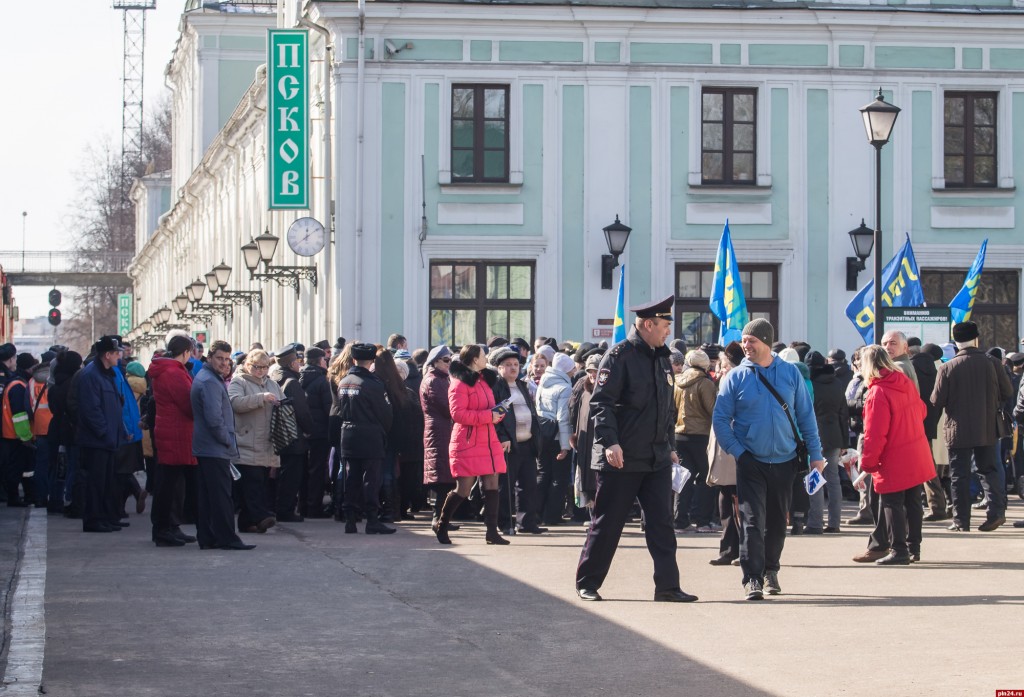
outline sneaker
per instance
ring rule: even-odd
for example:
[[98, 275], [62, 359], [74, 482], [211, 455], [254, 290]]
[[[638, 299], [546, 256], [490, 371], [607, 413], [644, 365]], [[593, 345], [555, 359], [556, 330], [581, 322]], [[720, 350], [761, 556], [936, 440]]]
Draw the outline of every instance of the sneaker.
[[764, 599], [763, 590], [761, 581], [756, 579], [752, 579], [745, 583], [744, 586], [746, 600], [751, 601], [759, 601]]
[[763, 584], [763, 588], [765, 592], [770, 595], [777, 595], [781, 594], [781, 587], [778, 580], [778, 571], [766, 571]]

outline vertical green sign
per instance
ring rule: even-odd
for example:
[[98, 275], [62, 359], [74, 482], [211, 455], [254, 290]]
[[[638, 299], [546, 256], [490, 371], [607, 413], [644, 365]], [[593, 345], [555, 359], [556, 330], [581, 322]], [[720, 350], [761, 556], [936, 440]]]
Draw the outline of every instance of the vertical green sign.
[[308, 32], [303, 30], [270, 29], [268, 40], [268, 158], [268, 209], [309, 209], [309, 168], [308, 57]]
[[132, 294], [118, 294], [118, 334], [123, 337], [131, 331], [132, 323]]

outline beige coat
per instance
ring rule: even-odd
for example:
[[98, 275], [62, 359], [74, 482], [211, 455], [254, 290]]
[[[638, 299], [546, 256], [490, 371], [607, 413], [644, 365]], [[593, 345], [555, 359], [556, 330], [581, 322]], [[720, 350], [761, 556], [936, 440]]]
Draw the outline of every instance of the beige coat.
[[714, 383], [704, 370], [688, 366], [682, 373], [675, 376], [674, 397], [677, 413], [675, 432], [682, 435], [709, 435], [711, 431], [712, 417], [718, 392]]
[[234, 375], [228, 387], [229, 399], [235, 415], [235, 430], [239, 457], [236, 464], [276, 468], [280, 466], [279, 456], [274, 452], [270, 437], [270, 423], [273, 406], [265, 400], [265, 394], [269, 392], [279, 400], [284, 397], [277, 382], [266, 377], [261, 380], [239, 369]]

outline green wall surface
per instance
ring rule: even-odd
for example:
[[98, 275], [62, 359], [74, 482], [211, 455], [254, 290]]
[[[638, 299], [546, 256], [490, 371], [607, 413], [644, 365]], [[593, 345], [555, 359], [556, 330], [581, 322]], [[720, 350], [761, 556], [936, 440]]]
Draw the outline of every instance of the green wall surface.
[[597, 41], [594, 47], [594, 61], [600, 63], [619, 63], [621, 59], [621, 44], [618, 42], [603, 42]]
[[[396, 39], [392, 38], [391, 41], [400, 51], [391, 56], [384, 55], [380, 58], [392, 61], [461, 61], [463, 57], [463, 42], [459, 40], [411, 39]], [[410, 42], [414, 46], [411, 48], [405, 48]]]
[[562, 117], [561, 128], [562, 150], [562, 175], [561, 190], [562, 200], [561, 253], [562, 309], [562, 336], [584, 337], [585, 328], [582, 310], [584, 297], [584, 236], [585, 202], [584, 192], [585, 142], [583, 125], [585, 116], [584, 88], [580, 85], [567, 85], [562, 88]]
[[253, 83], [257, 68], [264, 62], [257, 60], [238, 60], [220, 59], [218, 63], [218, 130], [224, 126], [246, 92]]
[[748, 50], [749, 64], [753, 66], [827, 66], [829, 62], [829, 49], [827, 45], [777, 44], [750, 44]]
[[403, 330], [404, 320], [404, 257], [405, 213], [405, 170], [407, 163], [405, 152], [406, 126], [406, 86], [402, 83], [385, 83], [381, 86], [381, 200], [380, 243], [381, 247], [380, 270], [380, 316], [382, 337]]
[[499, 41], [498, 54], [498, 61], [521, 62], [583, 62], [584, 46], [582, 42], [525, 41]]
[[674, 86], [670, 88], [669, 105], [670, 141], [671, 164], [670, 168], [671, 190], [670, 213], [670, 235], [672, 239], [683, 239], [687, 237], [686, 216], [686, 205], [689, 199], [688, 192], [689, 130], [689, 109], [690, 89], [684, 86]]
[[637, 64], [711, 64], [713, 60], [713, 44], [662, 43], [632, 42], [630, 46], [630, 62]]
[[807, 317], [806, 340], [813, 346], [826, 346], [828, 334], [829, 296], [829, 281], [833, 274], [833, 268], [822, 260], [828, 260], [831, 232], [829, 228], [829, 94], [827, 90], [811, 89], [807, 91], [807, 210], [807, 269]]
[[492, 58], [492, 41], [472, 40], [470, 43], [470, 61], [490, 61]]
[[1015, 49], [993, 48], [990, 51], [990, 67], [993, 69], [1000, 69], [1015, 70], [1024, 69], [1024, 49]]
[[[628, 290], [627, 305], [635, 305], [651, 299], [652, 231], [652, 195], [652, 99], [651, 88], [646, 86], [632, 86], [629, 92], [629, 215], [627, 225], [633, 229], [629, 239], [628, 250], [629, 264], [626, 271]], [[660, 298], [672, 292], [672, 288], [653, 289]]]
[[878, 46], [875, 50], [875, 67], [880, 68], [914, 68], [937, 69], [955, 69], [955, 48], [951, 47], [892, 46]]

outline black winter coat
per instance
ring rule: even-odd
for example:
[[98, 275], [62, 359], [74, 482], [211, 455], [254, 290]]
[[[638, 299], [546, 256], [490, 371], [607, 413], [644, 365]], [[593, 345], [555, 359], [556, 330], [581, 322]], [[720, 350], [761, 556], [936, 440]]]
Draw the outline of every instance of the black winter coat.
[[307, 405], [309, 409], [312, 423], [312, 428], [309, 434], [310, 439], [327, 439], [329, 435], [329, 417], [332, 405], [332, 390], [326, 376], [327, 370], [318, 366], [307, 365], [302, 368], [299, 379], [300, 384], [306, 396]]
[[674, 430], [676, 414], [674, 402], [674, 376], [670, 361], [670, 350], [664, 346], [654, 349], [641, 338], [635, 328], [631, 328], [626, 340], [618, 343], [606, 353], [601, 362], [590, 406], [595, 425], [595, 442], [591, 467], [600, 470], [612, 469], [605, 459], [605, 449], [617, 443], [623, 450], [624, 472], [640, 472], [653, 471], [671, 466], [674, 447]]
[[814, 407], [822, 449], [841, 449], [849, 446], [849, 414], [844, 385], [836, 377], [834, 369], [830, 364], [812, 371], [811, 376], [814, 398]]
[[420, 401], [425, 422], [424, 441], [424, 485], [454, 483], [455, 480], [451, 472], [449, 458], [449, 445], [454, 424], [451, 414], [448, 393], [450, 382], [449, 375], [432, 366], [425, 371], [420, 390]]
[[[531, 445], [535, 454], [540, 452], [540, 424], [534, 401], [531, 397], [525, 381], [517, 378], [516, 384], [530, 409], [531, 415]], [[511, 411], [504, 419], [494, 425], [500, 442], [511, 442], [511, 450], [516, 451], [523, 445], [516, 442], [516, 419]], [[492, 387], [496, 404], [508, 399], [511, 395], [511, 389], [506, 380], [499, 378]]]
[[403, 423], [401, 443], [396, 444], [400, 462], [422, 462], [424, 458], [424, 433], [425, 427], [424, 418], [418, 395], [410, 388], [406, 386], [406, 399], [398, 417]]
[[927, 408], [927, 414], [924, 420], [924, 428], [927, 439], [932, 440], [938, 437], [937, 427], [943, 410], [931, 404], [930, 399], [935, 383], [937, 375], [937, 368], [931, 355], [922, 352], [912, 356], [911, 361], [918, 378], [920, 395]]
[[351, 368], [346, 376], [340, 381], [338, 391], [341, 424], [340, 453], [342, 458], [365, 459], [384, 459], [388, 447], [387, 436], [393, 424], [393, 414], [383, 382], [367, 369], [357, 365]]
[[48, 402], [52, 417], [48, 434], [48, 438], [56, 441], [58, 445], [68, 447], [75, 446], [75, 433], [77, 426], [74, 414], [69, 411], [68, 399], [73, 377], [76, 373], [69, 374], [58, 371], [54, 373], [55, 384], [48, 389]]
[[281, 388], [285, 398], [291, 400], [291, 404], [294, 410], [299, 433], [299, 437], [279, 454], [283, 455], [305, 454], [309, 449], [308, 438], [315, 428], [305, 392], [301, 386], [299, 373], [276, 366], [274, 372], [270, 377], [278, 383]]

